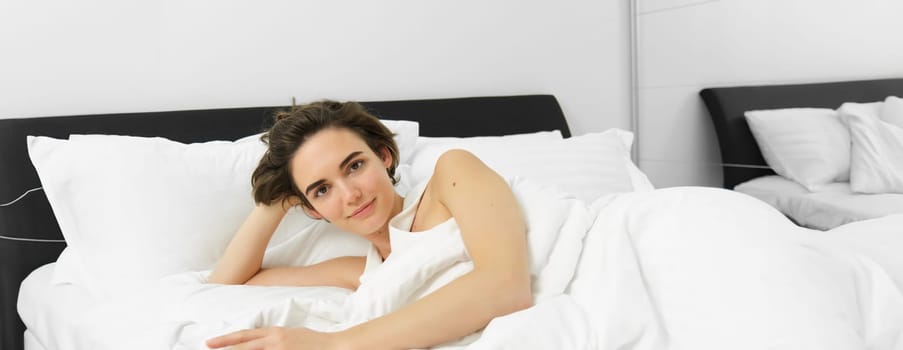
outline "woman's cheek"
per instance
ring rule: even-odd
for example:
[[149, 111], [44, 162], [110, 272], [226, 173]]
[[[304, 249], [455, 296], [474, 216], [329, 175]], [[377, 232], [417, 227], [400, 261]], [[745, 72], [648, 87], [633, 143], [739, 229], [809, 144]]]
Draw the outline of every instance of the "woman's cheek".
[[332, 220], [335, 221], [344, 218], [341, 200], [337, 196], [333, 196], [329, 201], [328, 205], [328, 209], [330, 217], [336, 220]]

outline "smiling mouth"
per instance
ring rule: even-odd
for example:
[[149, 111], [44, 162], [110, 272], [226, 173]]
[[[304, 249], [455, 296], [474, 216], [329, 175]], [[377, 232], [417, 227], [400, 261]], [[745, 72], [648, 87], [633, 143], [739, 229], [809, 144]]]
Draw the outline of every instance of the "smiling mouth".
[[364, 205], [355, 210], [350, 216], [349, 214], [349, 218], [354, 217], [370, 208], [374, 203], [375, 201], [375, 197], [374, 199], [370, 201]]

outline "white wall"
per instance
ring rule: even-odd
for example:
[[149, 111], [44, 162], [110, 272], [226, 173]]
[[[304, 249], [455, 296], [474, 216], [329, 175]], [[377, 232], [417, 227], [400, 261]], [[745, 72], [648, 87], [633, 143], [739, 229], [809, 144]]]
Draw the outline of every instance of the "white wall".
[[0, 118], [288, 104], [293, 95], [301, 102], [322, 98], [377, 100], [541, 93], [556, 94], [576, 135], [612, 127], [629, 128], [627, 1], [456, 0], [314, 1], [280, 0], [267, 1], [31, 0], [0, 1]]
[[639, 146], [640, 166], [658, 187], [682, 185], [721, 185], [720, 155], [713, 127], [698, 93], [704, 87], [813, 82], [891, 77], [903, 77], [903, 2], [896, 0], [638, 0]]

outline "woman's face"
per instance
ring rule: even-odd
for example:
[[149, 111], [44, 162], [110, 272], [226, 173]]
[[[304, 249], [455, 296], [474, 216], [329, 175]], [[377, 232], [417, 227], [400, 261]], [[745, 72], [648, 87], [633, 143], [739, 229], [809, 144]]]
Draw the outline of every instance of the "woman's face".
[[384, 150], [382, 156], [373, 152], [363, 139], [350, 130], [342, 128], [328, 128], [318, 132], [309, 138], [298, 150], [291, 161], [290, 165], [294, 182], [314, 208], [307, 212], [316, 218], [322, 218], [347, 231], [365, 236], [384, 230], [393, 213], [397, 195], [386, 170], [391, 164], [391, 156]]

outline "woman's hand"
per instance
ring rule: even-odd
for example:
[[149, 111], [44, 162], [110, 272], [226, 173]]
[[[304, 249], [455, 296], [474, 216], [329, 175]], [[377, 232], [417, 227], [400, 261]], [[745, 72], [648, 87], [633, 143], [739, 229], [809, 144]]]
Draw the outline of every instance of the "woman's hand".
[[263, 350], [300, 350], [313, 349], [320, 350], [341, 349], [340, 338], [337, 333], [326, 333], [318, 332], [305, 328], [295, 328], [273, 327], [238, 331], [207, 340], [207, 346], [214, 349], [230, 346], [232, 350], [258, 349]]

